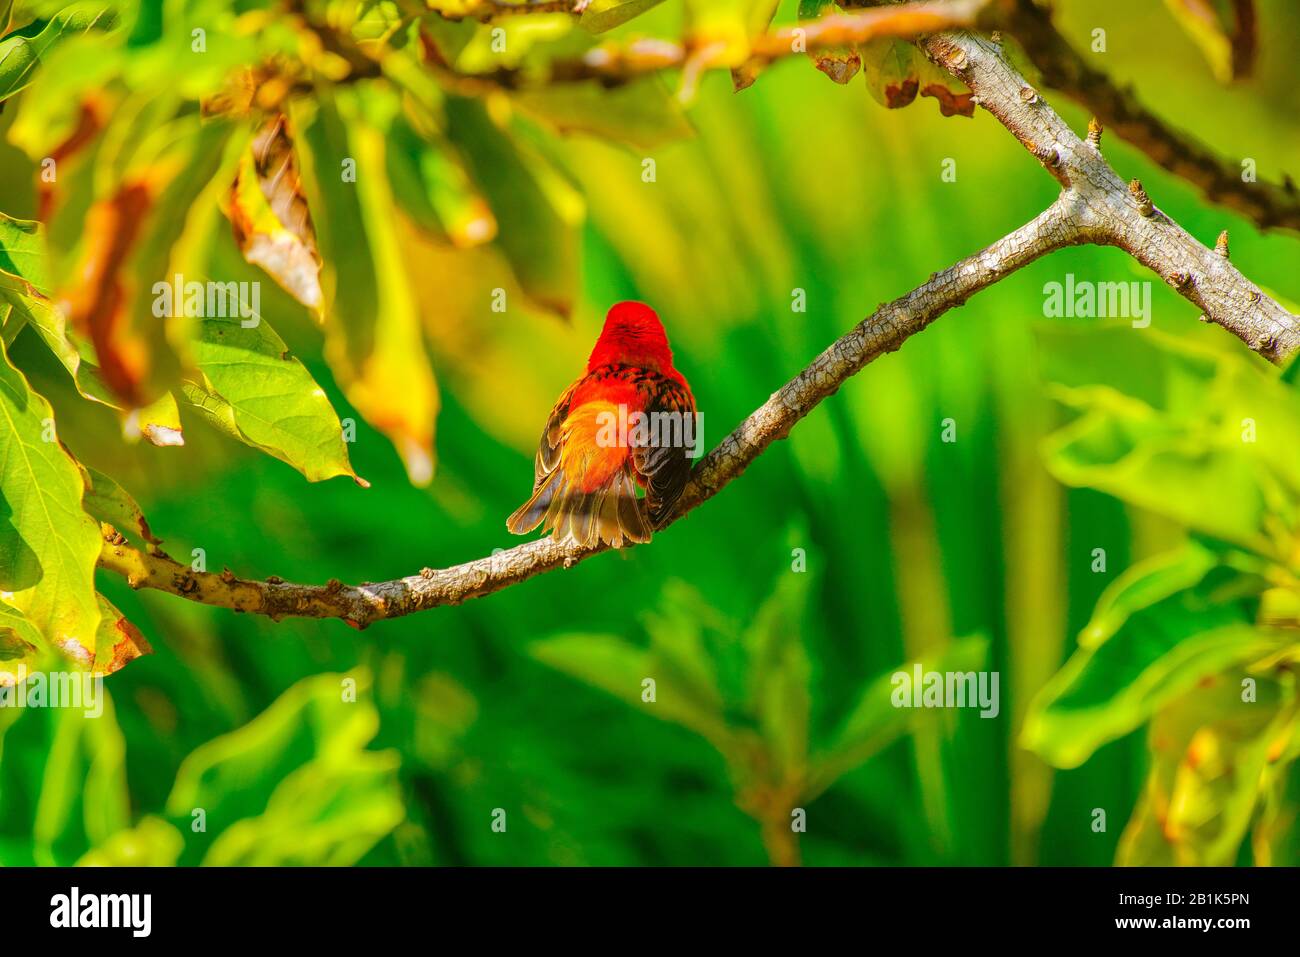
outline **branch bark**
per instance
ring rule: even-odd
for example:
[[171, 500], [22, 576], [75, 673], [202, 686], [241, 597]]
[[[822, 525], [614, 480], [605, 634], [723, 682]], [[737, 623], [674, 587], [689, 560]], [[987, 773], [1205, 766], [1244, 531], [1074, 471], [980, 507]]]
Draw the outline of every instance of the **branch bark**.
[[[1300, 352], [1300, 321], [1260, 291], [1228, 261], [1226, 241], [1218, 251], [1207, 248], [1157, 209], [1136, 181], [1128, 187], [1100, 154], [1100, 127], [1084, 142], [1007, 62], [996, 43], [967, 32], [938, 34], [918, 42], [931, 58], [969, 85], [977, 101], [1011, 132], [1063, 186], [1059, 198], [1038, 217], [982, 251], [933, 276], [928, 282], [878, 309], [830, 347], [733, 430], [696, 468], [667, 525], [677, 520], [719, 492], [823, 400], [876, 357], [896, 349], [944, 313], [1040, 257], [1065, 246], [1086, 243], [1116, 245], [1147, 266], [1251, 348], [1278, 362]], [[107, 525], [100, 567], [125, 576], [133, 587], [157, 589], [206, 604], [279, 618], [290, 616], [342, 619], [360, 629], [378, 621], [483, 596], [548, 571], [573, 565], [605, 549], [541, 539], [472, 562], [385, 582], [348, 586], [334, 580], [322, 586], [240, 579], [229, 573], [196, 572], [156, 550], [135, 550]]]
[[1005, 0], [1002, 24], [1013, 33], [1047, 85], [1086, 107], [1107, 127], [1147, 155], [1156, 164], [1202, 189], [1207, 199], [1243, 215], [1263, 229], [1277, 228], [1300, 231], [1300, 191], [1289, 177], [1279, 186], [1268, 182], [1244, 182], [1240, 166], [1223, 159], [1191, 135], [1170, 125], [1143, 105], [1131, 90], [1119, 87], [1103, 73], [1094, 69], [1055, 28], [1050, 12], [1030, 0]]

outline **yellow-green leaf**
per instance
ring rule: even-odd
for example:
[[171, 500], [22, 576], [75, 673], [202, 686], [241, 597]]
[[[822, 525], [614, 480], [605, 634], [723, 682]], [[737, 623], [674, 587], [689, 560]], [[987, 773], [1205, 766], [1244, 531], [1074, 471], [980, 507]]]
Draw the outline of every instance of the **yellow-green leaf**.
[[34, 392], [0, 347], [0, 590], [13, 593], [11, 601], [44, 636], [48, 643], [86, 666], [93, 661], [100, 612], [94, 589], [93, 573], [101, 545], [99, 526], [82, 510], [83, 484], [78, 466], [57, 439], [52, 410], [44, 398]]

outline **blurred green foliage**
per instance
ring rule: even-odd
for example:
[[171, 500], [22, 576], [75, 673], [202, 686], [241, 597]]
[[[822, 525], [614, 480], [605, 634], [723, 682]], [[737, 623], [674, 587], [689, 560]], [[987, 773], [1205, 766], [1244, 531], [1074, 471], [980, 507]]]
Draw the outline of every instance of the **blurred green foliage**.
[[[98, 719], [67, 710], [0, 709], [0, 864], [215, 864], [1044, 864], [1298, 862], [1296, 660], [1300, 393], [1156, 282], [1150, 329], [1044, 316], [1045, 283], [1150, 279], [1115, 249], [1065, 250], [1005, 280], [849, 382], [717, 498], [646, 546], [538, 577], [481, 600], [355, 631], [337, 622], [267, 621], [138, 591], [101, 572], [94, 585], [155, 649], [104, 682], [109, 704]], [[527, 492], [536, 434], [552, 401], [578, 372], [610, 302], [640, 297], [659, 309], [714, 442], [862, 315], [1037, 214], [1056, 187], [990, 117], [944, 118], [927, 101], [902, 112], [882, 111], [859, 82], [838, 88], [805, 62], [777, 63], [739, 94], [725, 73], [707, 74], [685, 112], [660, 77], [626, 90], [459, 97], [394, 62], [386, 79], [291, 100], [299, 164], [323, 264], [324, 316], [286, 286], [262, 283], [261, 329], [241, 332], [206, 319], [184, 334], [204, 375], [170, 401], [142, 377], [148, 424], [183, 428], [183, 447], [125, 443], [112, 382], [38, 295], [1, 283], [6, 350], [124, 525], [139, 523], [96, 474], [128, 488], [173, 556], [202, 549], [210, 568], [303, 581], [384, 579], [509, 548], [502, 521]], [[116, 90], [110, 130], [60, 185], [62, 212], [47, 224], [50, 267], [19, 261], [31, 234], [7, 226], [0, 271], [52, 294], [77, 266], [94, 192], [140, 164], [174, 175], [144, 245], [152, 260], [239, 282], [259, 279], [221, 217], [221, 199], [253, 131], [238, 123], [198, 124], [191, 104], [222, 91], [231, 69], [270, 56], [303, 56], [319, 90], [341, 66], [257, 3], [152, 1], [120, 30], [61, 41], [0, 117], [0, 210], [20, 221], [40, 214], [39, 161], [74, 129], [82, 92]], [[1066, 32], [1109, 31], [1105, 68], [1170, 117], [1277, 173], [1300, 146], [1293, 64], [1275, 36], [1296, 35], [1300, 13], [1281, 0], [1260, 3], [1267, 31], [1252, 80], [1225, 90], [1160, 5], [1060, 2]], [[1297, 240], [1259, 235], [1111, 137], [1106, 155], [1196, 236], [1232, 229], [1233, 259], [1265, 289], [1292, 292]], [[1001, 674], [1002, 712], [992, 721], [968, 709], [916, 715], [889, 706], [890, 673], [914, 664]], [[595, 3], [585, 17], [617, 38], [681, 35], [683, 3]], [[564, 17], [507, 20], [520, 69], [591, 46]], [[443, 22], [437, 40], [469, 72], [493, 65], [487, 27]], [[299, 410], [316, 431], [278, 429], [283, 391], [305, 401], [317, 383], [327, 402]], [[190, 58], [191, 26], [215, 21], [205, 59]], [[360, 188], [342, 189], [333, 169], [356, 157]], [[41, 644], [18, 613], [0, 636]], [[343, 457], [331, 440], [340, 420], [356, 425]], [[386, 36], [381, 3], [356, 29]], [[791, 808], [806, 811], [806, 832], [789, 830]], [[1052, 99], [1079, 130], [1088, 117]], [[46, 16], [61, 4], [18, 5]]]

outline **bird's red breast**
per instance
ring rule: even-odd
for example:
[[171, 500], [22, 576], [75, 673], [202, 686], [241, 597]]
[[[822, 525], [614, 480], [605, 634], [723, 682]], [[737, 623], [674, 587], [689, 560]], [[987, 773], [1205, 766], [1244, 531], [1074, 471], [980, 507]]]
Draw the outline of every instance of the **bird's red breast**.
[[[541, 525], [558, 540], [569, 538], [587, 546], [602, 542], [618, 547], [627, 541], [644, 542], [668, 515], [684, 487], [692, 462], [671, 417], [690, 418], [691, 437], [695, 426], [695, 401], [685, 378], [675, 369], [666, 334], [656, 312], [641, 302], [620, 302], [610, 309], [584, 374], [563, 393], [546, 421], [536, 457], [534, 495], [507, 520], [508, 529], [522, 535]], [[634, 428], [638, 416], [650, 424], [647, 434]], [[645, 499], [637, 498], [637, 486], [646, 488]]]

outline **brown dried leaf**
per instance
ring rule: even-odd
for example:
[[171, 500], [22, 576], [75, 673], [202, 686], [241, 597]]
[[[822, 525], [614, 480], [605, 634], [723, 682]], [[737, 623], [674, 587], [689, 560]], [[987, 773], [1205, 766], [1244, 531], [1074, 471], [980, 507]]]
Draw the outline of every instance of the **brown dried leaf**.
[[81, 261], [74, 274], [75, 285], [65, 292], [59, 305], [76, 330], [93, 344], [104, 384], [130, 409], [144, 405], [142, 387], [148, 373], [149, 351], [147, 344], [131, 329], [126, 309], [129, 292], [122, 274], [133, 247], [139, 238], [143, 221], [152, 204], [150, 189], [141, 182], [128, 182], [123, 185], [111, 199], [97, 202], [87, 214], [85, 243]]
[[299, 302], [311, 309], [318, 309], [322, 300], [320, 281], [321, 262], [310, 212], [302, 188], [285, 115], [277, 114], [256, 136], [241, 163], [230, 194], [228, 214], [231, 220], [236, 240], [247, 262], [261, 268]]

